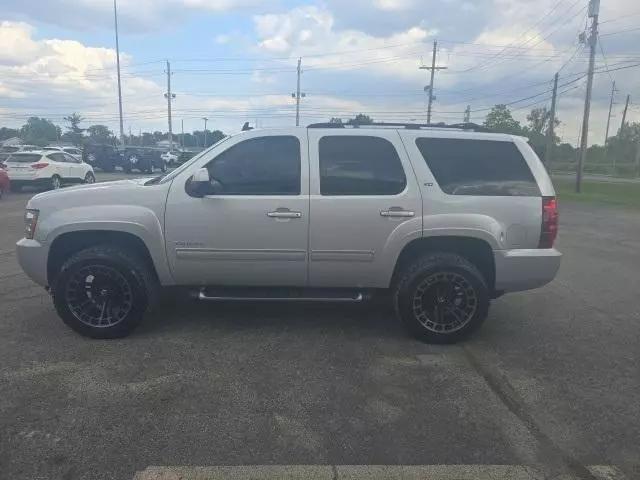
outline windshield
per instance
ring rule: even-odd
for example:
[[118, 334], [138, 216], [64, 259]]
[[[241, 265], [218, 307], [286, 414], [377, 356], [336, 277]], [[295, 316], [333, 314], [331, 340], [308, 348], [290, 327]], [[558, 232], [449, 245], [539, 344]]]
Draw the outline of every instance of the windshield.
[[34, 163], [39, 161], [43, 157], [38, 154], [26, 154], [16, 153], [11, 155], [10, 155], [6, 161], [6, 163]]
[[164, 183], [170, 181], [178, 175], [183, 171], [190, 167], [192, 164], [205, 155], [214, 148], [226, 141], [234, 135], [230, 135], [223, 138], [213, 145], [207, 149], [201, 152], [188, 161], [159, 180], [157, 183]]

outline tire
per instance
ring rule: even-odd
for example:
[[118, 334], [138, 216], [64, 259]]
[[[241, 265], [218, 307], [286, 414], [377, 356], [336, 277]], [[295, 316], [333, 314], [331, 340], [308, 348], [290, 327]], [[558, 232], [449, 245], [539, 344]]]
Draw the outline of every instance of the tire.
[[489, 291], [485, 279], [477, 267], [461, 256], [450, 253], [431, 253], [419, 258], [400, 273], [394, 292], [394, 304], [398, 315], [410, 333], [420, 340], [428, 343], [445, 344], [454, 343], [465, 338], [479, 327], [487, 317], [490, 303]]
[[137, 256], [123, 249], [107, 245], [100, 245], [83, 250], [75, 254], [64, 263], [52, 287], [54, 306], [64, 323], [83, 336], [101, 339], [121, 338], [130, 334], [139, 324], [148, 310], [157, 303], [159, 295], [159, 285], [153, 273], [143, 260]]
[[95, 177], [93, 173], [92, 172], [88, 172], [85, 176], [84, 181], [85, 184], [91, 184], [95, 183]]
[[58, 175], [53, 175], [50, 182], [50, 189], [55, 190], [59, 190], [62, 186], [62, 180], [60, 176]]
[[127, 159], [124, 169], [126, 173], [130, 173], [134, 168], [139, 168], [140, 159], [135, 154], [131, 154]]

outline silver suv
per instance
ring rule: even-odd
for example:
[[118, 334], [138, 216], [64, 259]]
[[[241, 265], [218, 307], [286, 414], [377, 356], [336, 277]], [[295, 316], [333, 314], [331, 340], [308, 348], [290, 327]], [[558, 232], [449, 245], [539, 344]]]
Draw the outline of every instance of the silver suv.
[[490, 300], [504, 293], [537, 288], [554, 279], [562, 256], [553, 246], [559, 224], [554, 189], [546, 171], [525, 138], [481, 132], [467, 124], [452, 128], [389, 124], [352, 128], [327, 123], [307, 127], [249, 131], [230, 136], [164, 177], [118, 181], [39, 194], [29, 201], [25, 216], [26, 236], [16, 244], [21, 266], [34, 281], [50, 289], [57, 312], [70, 327], [84, 335], [100, 338], [122, 337], [130, 333], [159, 298], [161, 287], [186, 286], [202, 301], [226, 300], [361, 301], [378, 292], [390, 292], [398, 315], [412, 334], [428, 342], [449, 343], [460, 339], [478, 327], [487, 316]]

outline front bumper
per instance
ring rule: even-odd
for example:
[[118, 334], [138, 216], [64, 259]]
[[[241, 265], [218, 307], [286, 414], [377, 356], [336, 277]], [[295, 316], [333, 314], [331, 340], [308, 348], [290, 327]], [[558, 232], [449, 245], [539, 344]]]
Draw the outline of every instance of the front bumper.
[[16, 243], [16, 250], [19, 264], [27, 275], [30, 278], [36, 283], [44, 287], [48, 287], [47, 273], [48, 245], [29, 239], [23, 238]]
[[550, 282], [555, 278], [560, 266], [562, 254], [555, 249], [517, 249], [513, 250], [500, 250], [494, 251], [496, 277], [495, 282], [495, 290], [507, 292], [522, 291], [540, 287]]

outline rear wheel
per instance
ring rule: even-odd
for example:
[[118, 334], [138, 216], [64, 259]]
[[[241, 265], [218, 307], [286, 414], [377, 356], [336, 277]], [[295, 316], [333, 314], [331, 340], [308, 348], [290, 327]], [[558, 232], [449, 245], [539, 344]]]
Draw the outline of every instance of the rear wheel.
[[56, 190], [61, 188], [62, 186], [62, 182], [61, 177], [57, 175], [53, 175], [51, 179], [50, 184], [51, 189]]
[[96, 338], [117, 338], [126, 336], [136, 328], [146, 312], [156, 302], [158, 287], [156, 279], [143, 260], [120, 248], [103, 245], [86, 249], [76, 254], [64, 263], [52, 289], [55, 307], [62, 320], [75, 331], [85, 336]]
[[487, 317], [490, 299], [485, 279], [478, 269], [466, 259], [458, 255], [449, 253], [432, 253], [419, 258], [401, 273], [395, 289], [395, 301], [396, 311], [408, 330], [418, 339], [431, 343], [453, 343], [462, 339], [478, 328]]

